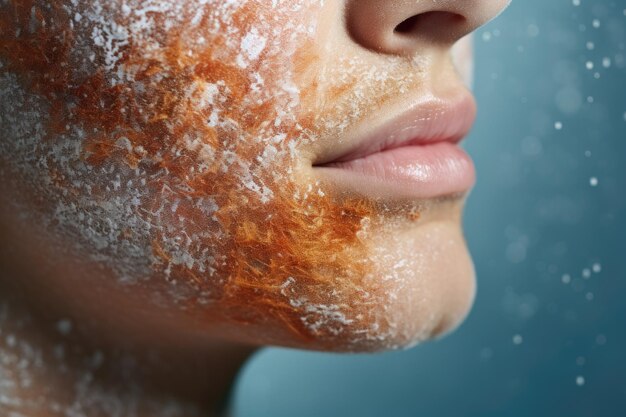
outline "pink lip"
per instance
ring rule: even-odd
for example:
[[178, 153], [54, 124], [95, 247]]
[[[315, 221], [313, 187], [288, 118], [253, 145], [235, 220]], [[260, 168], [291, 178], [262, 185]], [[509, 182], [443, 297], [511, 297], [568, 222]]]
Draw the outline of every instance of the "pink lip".
[[473, 97], [467, 92], [453, 99], [430, 98], [415, 104], [402, 114], [390, 120], [354, 141], [354, 145], [345, 149], [340, 149], [315, 165], [316, 170], [336, 183], [376, 197], [387, 198], [432, 198], [465, 192], [473, 187], [476, 177], [473, 161], [458, 144], [467, 135], [475, 120], [476, 106]]

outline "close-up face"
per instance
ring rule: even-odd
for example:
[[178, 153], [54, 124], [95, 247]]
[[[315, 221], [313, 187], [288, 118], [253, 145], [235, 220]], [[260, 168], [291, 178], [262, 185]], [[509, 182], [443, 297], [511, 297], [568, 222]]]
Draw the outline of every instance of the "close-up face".
[[378, 0], [11, 0], [0, 2], [0, 183], [0, 247], [10, 248], [9, 265], [29, 276], [26, 283], [15, 283], [53, 304], [101, 321], [110, 332], [160, 334], [176, 341], [202, 342], [211, 338], [330, 351], [376, 351], [410, 346], [453, 329], [467, 314], [475, 293], [474, 270], [462, 232], [462, 208], [475, 179], [473, 162], [457, 144], [470, 130], [477, 108], [468, 88], [472, 70], [470, 32], [497, 15], [506, 4], [505, 0], [382, 1]]

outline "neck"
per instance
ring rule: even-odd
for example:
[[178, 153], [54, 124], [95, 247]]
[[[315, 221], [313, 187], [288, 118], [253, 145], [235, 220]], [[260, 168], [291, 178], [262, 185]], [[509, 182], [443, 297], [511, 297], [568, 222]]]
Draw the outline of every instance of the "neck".
[[224, 412], [223, 407], [238, 372], [255, 348], [217, 342], [194, 350], [118, 346], [95, 346], [85, 326], [32, 308], [15, 294], [1, 287], [0, 296], [0, 415], [19, 415], [31, 417], [55, 415], [89, 416], [174, 417], [217, 416]]

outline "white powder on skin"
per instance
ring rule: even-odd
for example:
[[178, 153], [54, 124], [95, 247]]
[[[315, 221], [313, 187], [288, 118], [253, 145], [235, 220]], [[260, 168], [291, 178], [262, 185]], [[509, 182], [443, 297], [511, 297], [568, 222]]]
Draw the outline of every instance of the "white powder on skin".
[[[192, 283], [178, 281], [174, 271], [182, 267], [218, 289], [221, 278], [214, 273], [225, 258], [208, 243], [227, 237], [217, 218], [220, 208], [210, 195], [191, 199], [187, 183], [171, 180], [167, 169], [145, 169], [146, 165], [158, 166], [161, 158], [195, 158], [185, 175], [187, 179], [197, 178], [218, 164], [222, 174], [238, 177], [238, 192], [246, 194], [251, 205], [266, 205], [276, 198], [278, 190], [266, 178], [269, 171], [275, 183], [295, 181], [301, 148], [332, 139], [340, 141], [344, 133], [360, 120], [374, 113], [382, 102], [419, 87], [423, 81], [423, 62], [400, 57], [377, 57], [375, 62], [360, 54], [346, 54], [321, 44], [312, 68], [294, 68], [293, 57], [302, 44], [315, 41], [317, 34], [316, 11], [324, 2], [310, 0], [259, 2], [253, 27], [243, 30], [232, 22], [233, 15], [253, 1], [162, 0], [105, 2], [97, 0], [86, 3], [68, 3], [79, 38], [70, 58], [76, 65], [72, 76], [80, 80], [102, 70], [107, 84], [141, 91], [147, 87], [139, 72], [146, 69], [123, 61], [125, 46], [137, 45], [146, 60], [150, 59], [164, 66], [151, 80], [166, 82], [167, 61], [162, 54], [168, 31], [183, 27], [180, 38], [192, 57], [216, 39], [211, 37], [218, 32], [223, 46], [212, 51], [215, 59], [236, 64], [250, 73], [245, 94], [238, 105], [251, 109], [262, 103], [273, 106], [274, 120], [264, 120], [254, 137], [246, 133], [241, 121], [224, 117], [234, 93], [223, 79], [213, 82], [198, 80], [180, 93], [197, 111], [207, 115], [206, 125], [236, 134], [216, 145], [189, 131], [172, 146], [154, 154], [128, 140], [118, 139], [113, 150], [135, 155], [139, 162], [134, 166], [114, 160], [96, 167], [84, 162], [84, 141], [95, 134], [77, 123], [50, 141], [44, 124], [52, 115], [47, 99], [24, 89], [13, 72], [0, 73], [0, 128], [5, 136], [0, 143], [0, 156], [10, 156], [10, 169], [36, 193], [55, 206], [36, 213], [23, 205], [25, 215], [57, 239], [68, 243], [67, 253], [79, 253], [113, 271], [123, 285], [149, 285], [164, 279], [170, 283], [167, 297], [186, 307], [191, 298], [202, 304], [212, 301], [211, 291], [198, 298]], [[402, 290], [404, 283], [401, 255], [371, 253], [381, 270], [374, 271], [371, 283], [376, 288], [337, 288], [323, 296], [328, 302], [316, 302], [292, 287], [283, 294], [312, 334], [338, 335], [345, 348], [367, 346], [368, 340], [390, 340], [389, 347], [397, 347], [398, 324], [388, 323], [385, 311], [374, 312], [376, 317], [364, 317], [361, 310], [374, 306], [384, 306]], [[331, 195], [320, 183], [313, 183], [301, 194], [299, 189], [293, 199], [304, 207], [312, 195]], [[262, 143], [261, 151], [252, 159], [239, 155], [240, 143]], [[199, 209], [205, 221], [200, 227], [191, 219], [178, 214], [182, 207]], [[301, 127], [298, 122], [302, 116], [313, 117], [313, 127]], [[385, 270], [384, 288], [376, 281]], [[154, 245], [155, 232], [160, 236], [158, 252]], [[359, 237], [366, 242], [369, 232], [362, 230]], [[158, 190], [149, 187], [156, 183], [163, 184]], [[175, 122], [165, 125], [174, 132]], [[307, 285], [306, 279], [298, 278], [300, 285]], [[385, 268], [390, 261], [397, 269]], [[371, 219], [371, 223], [379, 224], [382, 219]]]
[[257, 29], [253, 27], [243, 38], [241, 42], [241, 52], [237, 58], [237, 63], [241, 68], [245, 68], [248, 66], [248, 62], [256, 60], [265, 47], [267, 39], [259, 34]]
[[[139, 95], [153, 84], [166, 83], [172, 70], [164, 53], [169, 31], [180, 29], [180, 41], [189, 51], [176, 59], [195, 58], [218, 38], [221, 46], [212, 50], [212, 59], [237, 65], [247, 73], [238, 105], [252, 113], [258, 105], [271, 106], [272, 119], [260, 121], [258, 129], [250, 134], [244, 121], [227, 117], [236, 92], [229, 85], [226, 74], [215, 80], [194, 79], [181, 91], [174, 91], [176, 97], [203, 116], [207, 127], [230, 133], [213, 141], [190, 129], [157, 152], [135, 144], [129, 134], [116, 139], [111, 152], [135, 157], [134, 165], [115, 155], [99, 166], [85, 162], [85, 143], [100, 132], [76, 122], [51, 137], [47, 127], [55, 111], [47, 97], [28, 90], [0, 57], [0, 157], [9, 166], [0, 176], [48, 203], [35, 210], [26, 199], [13, 202], [27, 223], [40, 225], [40, 232], [58, 243], [59, 256], [77, 256], [111, 271], [122, 288], [151, 288], [166, 283], [161, 299], [187, 310], [214, 304], [225, 278], [216, 272], [227, 257], [215, 249], [214, 243], [231, 237], [218, 220], [221, 208], [215, 195], [196, 193], [188, 184], [213, 169], [237, 179], [236, 192], [247, 197], [249, 207], [267, 205], [283, 195], [276, 185], [298, 181], [303, 149], [333, 146], [359, 121], [374, 114], [381, 105], [423, 85], [425, 62], [401, 57], [369, 57], [361, 52], [339, 51], [318, 40], [317, 12], [325, 2], [310, 0], [234, 1], [212, 0], [134, 0], [74, 2], [65, 4], [77, 35], [70, 55], [71, 79], [77, 83], [100, 71], [107, 86], [131, 89]], [[363, 278], [346, 273], [345, 277], [332, 277], [341, 285], [316, 287], [306, 274], [289, 276], [277, 290], [314, 342], [347, 350], [399, 348], [428, 337], [438, 319], [423, 311], [419, 330], [406, 322], [407, 311], [397, 306], [429, 302], [432, 297], [423, 282], [417, 291], [413, 281], [438, 254], [415, 254], [415, 244], [398, 234], [399, 225], [391, 224], [383, 211], [378, 218], [362, 218], [358, 239], [372, 248], [365, 261], [379, 266]], [[0, 302], [0, 410], [26, 416], [40, 410], [73, 417], [92, 416], [95, 410], [106, 410], [109, 416], [137, 417], [139, 405], [153, 417], [199, 416], [199, 411], [188, 405], [165, 399], [143, 405], [141, 386], [130, 384], [123, 392], [98, 386], [93, 377], [95, 370], [112, 365], [111, 358], [98, 351], [84, 353], [85, 365], [77, 370], [69, 365], [71, 343], [65, 340], [76, 332], [80, 324], [60, 317], [53, 328], [60, 341], [46, 349], [28, 340], [28, 318], [14, 315]], [[315, 196], [330, 198], [334, 193], [316, 180], [294, 190], [293, 205], [309, 211], [313, 222], [325, 222], [325, 218], [311, 202]], [[50, 374], [68, 374], [71, 397], [65, 402], [48, 401], [55, 397], [54, 386], [34, 397], [28, 386]], [[129, 44], [142, 51], [142, 59], [155, 63], [155, 72], [145, 77], [146, 65], [124, 61]], [[249, 29], [233, 23], [234, 15], [251, 3], [259, 8]], [[186, 169], [180, 181], [158, 163], [175, 157]], [[311, 46], [309, 67], [296, 67], [294, 58], [307, 41]], [[330, 259], [352, 255], [348, 247], [344, 253], [331, 248], [321, 256]], [[202, 285], [180, 280], [180, 269], [198, 277]], [[241, 153], [248, 144], [260, 144], [253, 158]], [[175, 120], [163, 125], [167, 134], [176, 133]], [[179, 213], [195, 211], [202, 222]], [[261, 226], [276, 213], [257, 219]], [[0, 3], [0, 9], [11, 6], [11, 1]], [[302, 126], [307, 116], [313, 123]], [[45, 9], [45, 0], [35, 3]]]
[[[39, 332], [32, 317], [13, 311], [8, 304], [0, 300], [0, 414], [7, 417], [30, 416], [49, 416], [86, 417], [100, 416], [115, 417], [189, 417], [206, 415], [195, 406], [161, 395], [159, 400], [148, 397], [139, 383], [140, 375], [131, 365], [134, 361], [133, 357], [123, 356], [107, 358], [101, 351], [86, 352], [66, 338], [68, 334], [57, 334], [55, 341], [43, 344], [41, 336], [32, 337], [33, 332]], [[96, 375], [103, 366], [123, 367], [124, 378], [115, 386], [103, 385]], [[57, 331], [64, 333], [68, 320], [62, 320], [57, 323]], [[57, 381], [61, 384], [49, 384], [44, 381]]]

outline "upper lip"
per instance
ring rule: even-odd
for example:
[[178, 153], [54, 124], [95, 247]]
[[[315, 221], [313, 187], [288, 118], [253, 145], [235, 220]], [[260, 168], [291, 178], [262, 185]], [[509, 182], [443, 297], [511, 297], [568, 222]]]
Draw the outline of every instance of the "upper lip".
[[336, 144], [315, 162], [313, 166], [322, 166], [340, 162], [345, 162], [362, 158], [375, 153], [406, 146], [421, 146], [439, 142], [458, 143], [468, 134], [476, 118], [476, 106], [474, 98], [469, 92], [464, 91], [452, 97], [438, 97], [434, 95], [428, 95], [405, 106], [402, 112], [387, 119], [372, 129], [369, 123], [365, 123], [356, 128], [356, 134], [341, 144]]

